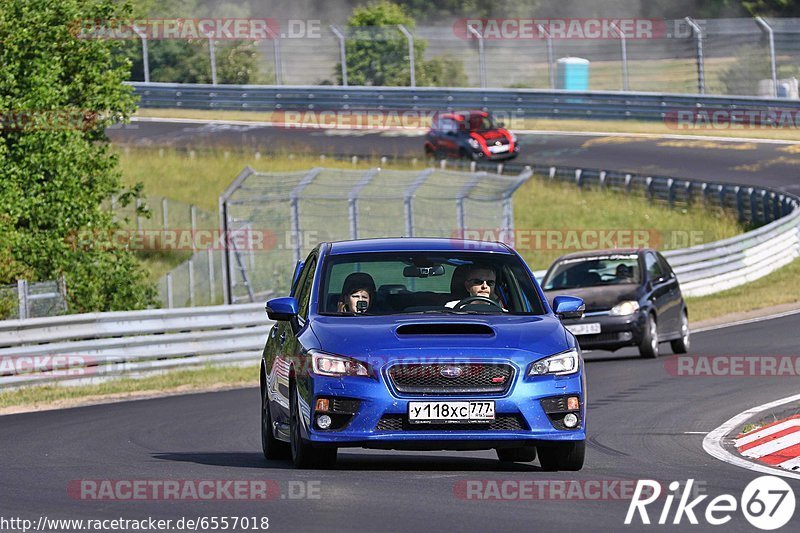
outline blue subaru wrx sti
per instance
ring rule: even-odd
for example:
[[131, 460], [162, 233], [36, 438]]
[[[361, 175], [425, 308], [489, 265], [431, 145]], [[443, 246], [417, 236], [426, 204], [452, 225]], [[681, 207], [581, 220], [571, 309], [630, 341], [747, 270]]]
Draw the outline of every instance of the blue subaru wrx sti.
[[270, 332], [263, 354], [260, 380], [262, 399], [262, 446], [266, 459], [290, 457], [297, 467], [325, 467], [335, 462], [338, 447], [419, 450], [475, 450], [495, 448], [500, 461], [534, 461], [537, 455], [544, 470], [579, 470], [584, 463], [586, 415], [585, 366], [575, 337], [564, 328], [560, 319], [582, 315], [583, 301], [569, 296], [556, 297], [552, 310], [528, 267], [517, 253], [505, 244], [447, 239], [398, 238], [322, 243], [297, 267], [290, 296], [267, 301], [267, 315], [277, 322]]

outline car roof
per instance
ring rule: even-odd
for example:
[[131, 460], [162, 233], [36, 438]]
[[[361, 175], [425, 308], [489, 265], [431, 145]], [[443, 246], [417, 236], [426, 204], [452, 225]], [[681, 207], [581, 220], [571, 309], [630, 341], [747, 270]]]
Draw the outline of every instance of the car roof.
[[478, 252], [508, 254], [512, 253], [506, 244], [498, 242], [491, 242], [445, 238], [378, 238], [376, 239], [368, 239], [344, 241], [330, 243], [331, 247], [329, 253], [333, 255], [340, 254], [401, 251], [420, 252], [455, 251], [464, 252]]
[[465, 110], [461, 111], [455, 111], [442, 113], [438, 114], [439, 118], [452, 118], [458, 120], [463, 120], [467, 116], [482, 116], [486, 117], [489, 116], [489, 113], [479, 110]]
[[564, 255], [558, 258], [557, 261], [582, 258], [588, 258], [611, 255], [617, 255], [640, 254], [649, 251], [653, 251], [652, 249], [646, 248], [618, 248], [616, 249], [606, 249], [578, 252]]

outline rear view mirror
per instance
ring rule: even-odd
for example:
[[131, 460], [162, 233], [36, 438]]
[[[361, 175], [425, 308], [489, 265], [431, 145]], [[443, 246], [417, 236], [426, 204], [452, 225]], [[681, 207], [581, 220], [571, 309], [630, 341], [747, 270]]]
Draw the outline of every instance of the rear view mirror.
[[409, 278], [423, 278], [441, 276], [445, 274], [445, 270], [443, 265], [436, 265], [432, 266], [406, 266], [403, 271], [403, 276]]

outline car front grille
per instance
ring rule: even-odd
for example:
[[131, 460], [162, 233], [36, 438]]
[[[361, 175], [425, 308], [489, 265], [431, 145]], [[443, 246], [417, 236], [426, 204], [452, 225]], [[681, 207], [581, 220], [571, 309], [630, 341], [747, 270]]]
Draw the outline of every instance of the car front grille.
[[407, 415], [397, 414], [386, 414], [379, 421], [375, 429], [378, 431], [443, 431], [520, 431], [529, 430], [528, 426], [523, 417], [519, 414], [498, 414], [493, 422], [487, 423], [459, 423], [437, 424], [409, 424]]
[[398, 364], [391, 367], [388, 371], [389, 379], [400, 394], [428, 395], [493, 394], [504, 394], [510, 386], [514, 376], [514, 368], [507, 364], [492, 364], [470, 363], [468, 364]]

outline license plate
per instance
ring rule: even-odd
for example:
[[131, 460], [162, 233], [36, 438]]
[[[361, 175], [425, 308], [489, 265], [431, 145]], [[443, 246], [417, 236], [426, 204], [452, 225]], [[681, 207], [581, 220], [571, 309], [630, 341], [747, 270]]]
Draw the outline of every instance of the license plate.
[[436, 402], [409, 402], [409, 422], [418, 424], [435, 423], [463, 423], [476, 422], [489, 423], [495, 419], [495, 401], [438, 401]]
[[492, 153], [496, 153], [507, 152], [509, 149], [509, 145], [495, 145], [489, 147], [489, 151]]
[[600, 323], [589, 323], [585, 324], [566, 325], [565, 328], [575, 335], [579, 335], [598, 334], [601, 332], [601, 327]]

